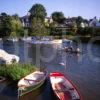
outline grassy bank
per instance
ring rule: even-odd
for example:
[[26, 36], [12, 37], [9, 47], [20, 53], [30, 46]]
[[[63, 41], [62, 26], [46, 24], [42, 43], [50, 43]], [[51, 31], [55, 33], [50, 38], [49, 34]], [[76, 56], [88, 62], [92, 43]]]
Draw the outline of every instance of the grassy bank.
[[30, 64], [12, 64], [10, 65], [0, 65], [0, 76], [3, 76], [10, 79], [14, 80], [18, 80], [31, 73], [32, 71], [33, 73], [36, 69], [34, 65]]

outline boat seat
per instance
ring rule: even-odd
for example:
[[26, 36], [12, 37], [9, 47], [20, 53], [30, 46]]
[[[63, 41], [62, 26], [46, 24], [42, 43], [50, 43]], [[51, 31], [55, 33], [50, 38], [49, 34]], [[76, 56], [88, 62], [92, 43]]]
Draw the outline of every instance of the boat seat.
[[65, 100], [71, 100], [72, 98], [70, 93], [68, 89], [66, 89], [66, 87], [61, 83], [59, 83], [55, 85], [55, 88], [58, 90], [56, 91], [59, 96], [60, 94], [60, 98], [61, 97]]
[[30, 82], [36, 82], [34, 83], [39, 82], [39, 80], [35, 80], [24, 78], [24, 80], [28, 81], [30, 85]]
[[55, 85], [55, 88], [57, 88], [53, 91], [62, 92], [67, 92], [68, 90], [68, 93], [71, 89], [73, 92], [74, 88], [68, 88], [68, 89], [61, 83], [59, 83]]

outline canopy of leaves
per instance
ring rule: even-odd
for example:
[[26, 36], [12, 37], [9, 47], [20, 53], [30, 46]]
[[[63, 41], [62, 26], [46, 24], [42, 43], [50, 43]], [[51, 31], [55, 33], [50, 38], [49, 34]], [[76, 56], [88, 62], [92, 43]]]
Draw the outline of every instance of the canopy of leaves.
[[46, 10], [44, 6], [40, 4], [36, 4], [32, 6], [32, 7], [29, 11], [31, 15], [31, 18], [35, 17], [35, 18], [39, 19], [37, 18], [44, 20], [47, 15]]
[[5, 13], [1, 13], [0, 16], [0, 35], [1, 37], [8, 36], [9, 36], [12, 28], [11, 27], [11, 19], [12, 21], [11, 17], [12, 16], [10, 16]]
[[79, 28], [80, 27], [82, 22], [85, 23], [89, 24], [88, 23], [88, 20], [85, 19], [80, 16], [79, 15], [76, 19], [77, 27]]
[[54, 12], [53, 14], [52, 12], [52, 17], [53, 21], [60, 23], [62, 23], [62, 22], [65, 18], [63, 12]]
[[10, 36], [13, 37], [20, 36], [22, 31], [23, 31], [22, 28], [22, 24], [18, 16], [19, 15], [14, 15], [12, 16], [11, 25], [11, 32]]
[[[19, 15], [14, 15], [12, 16], [8, 15], [5, 13], [1, 13], [0, 16], [0, 35], [1, 37], [10, 36], [14, 37], [19, 36], [21, 35], [23, 31], [22, 24], [19, 17], [17, 16]], [[20, 33], [21, 33], [21, 34], [20, 35]]]
[[77, 33], [78, 34], [82, 36], [85, 36], [90, 35], [90, 37], [93, 33], [93, 28], [89, 27], [81, 28], [82, 27], [78, 28]]

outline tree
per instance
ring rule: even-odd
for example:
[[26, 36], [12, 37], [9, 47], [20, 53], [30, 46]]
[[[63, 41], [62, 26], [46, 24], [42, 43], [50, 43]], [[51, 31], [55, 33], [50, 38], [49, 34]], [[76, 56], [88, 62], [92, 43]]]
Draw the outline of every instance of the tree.
[[11, 26], [11, 32], [10, 36], [12, 37], [21, 36], [22, 32], [23, 31], [24, 31], [22, 28], [22, 24], [18, 16], [19, 15], [12, 15]]
[[78, 35], [85, 36], [91, 36], [93, 33], [93, 28], [89, 27], [85, 27], [85, 28], [80, 27], [79, 29], [78, 27], [77, 33]]
[[33, 18], [32, 21], [32, 26], [33, 27], [29, 28], [29, 35], [34, 36], [38, 35], [39, 36], [43, 36], [48, 35], [48, 33], [44, 23], [39, 19], [37, 21], [37, 18]]
[[84, 20], [81, 16], [78, 16], [76, 19], [77, 26], [78, 28], [81, 27], [81, 23], [85, 21]]
[[40, 4], [35, 4], [35, 6], [34, 4], [30, 10], [29, 10], [31, 17], [31, 18], [35, 18], [34, 17], [38, 19], [42, 19], [40, 20], [44, 21], [46, 16], [47, 16], [46, 10], [44, 6]]
[[5, 13], [1, 13], [0, 16], [0, 35], [1, 37], [8, 36], [10, 35], [11, 29], [11, 16], [10, 16]]
[[19, 18], [18, 14], [15, 14], [11, 16], [15, 19], [19, 19]]
[[52, 12], [52, 17], [53, 21], [57, 22], [58, 23], [62, 23], [65, 18], [63, 12], [54, 12], [53, 14]]
[[35, 4], [35, 6], [34, 4], [30, 10], [29, 9], [30, 14], [30, 18], [31, 26], [29, 29], [29, 35], [40, 35], [38, 36], [44, 35], [48, 35], [47, 28], [46, 30], [44, 19], [45, 21], [45, 17], [47, 16], [46, 10], [44, 6], [40, 4]]

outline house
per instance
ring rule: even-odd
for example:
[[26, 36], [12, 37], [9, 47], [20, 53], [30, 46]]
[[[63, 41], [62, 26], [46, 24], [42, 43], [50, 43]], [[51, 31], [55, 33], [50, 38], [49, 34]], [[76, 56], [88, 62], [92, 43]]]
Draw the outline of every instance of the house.
[[66, 27], [70, 28], [77, 29], [77, 27], [76, 20], [72, 17], [73, 18], [67, 17], [69, 18], [66, 18], [64, 22]]
[[46, 22], [51, 23], [53, 22], [53, 19], [50, 17], [46, 17], [45, 19], [45, 23], [48, 23]]
[[29, 21], [30, 14], [28, 12], [28, 14], [20, 18], [22, 23], [23, 27], [30, 27], [30, 19]]
[[81, 25], [82, 28], [88, 27], [89, 26], [87, 22], [82, 22]]
[[100, 20], [98, 19], [96, 18], [98, 17], [94, 17], [94, 18], [90, 20], [89, 25], [91, 27], [100, 27]]
[[[29, 12], [28, 14], [20, 18], [23, 25], [23, 27], [31, 27], [31, 23], [29, 18], [30, 16]], [[53, 21], [51, 17], [46, 17], [44, 22], [46, 23], [44, 24], [48, 24], [47, 26], [49, 26], [49, 24], [50, 23], [54, 22]]]

